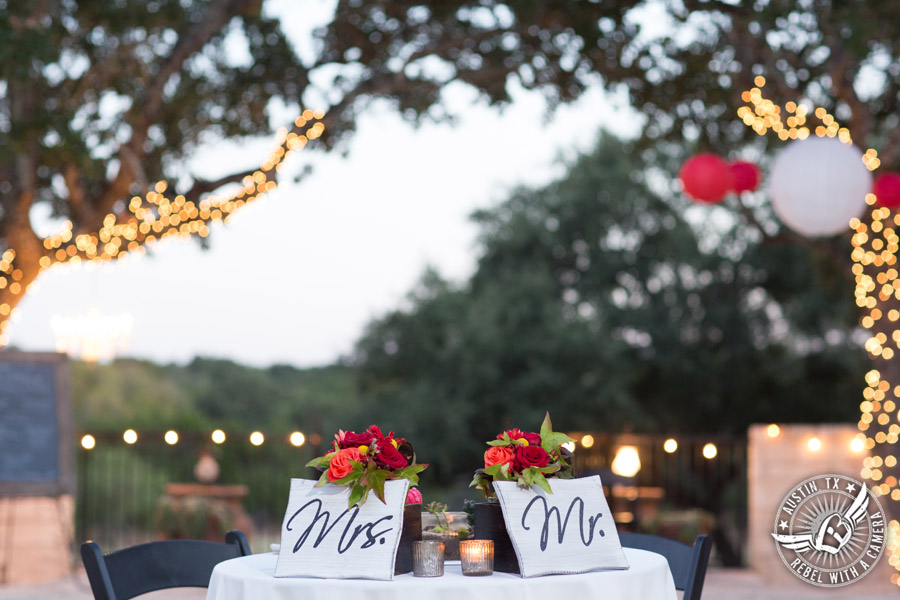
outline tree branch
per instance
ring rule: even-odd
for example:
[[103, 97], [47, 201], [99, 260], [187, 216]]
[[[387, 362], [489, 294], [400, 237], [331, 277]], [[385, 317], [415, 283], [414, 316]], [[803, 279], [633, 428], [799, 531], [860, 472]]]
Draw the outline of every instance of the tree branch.
[[[131, 125], [132, 133], [130, 140], [120, 150], [118, 172], [95, 202], [93, 211], [102, 219], [104, 215], [110, 212], [115, 202], [127, 196], [131, 185], [140, 174], [133, 166], [141, 162], [145, 154], [143, 148], [150, 125], [158, 114], [163, 102], [164, 87], [173, 74], [181, 69], [188, 58], [200, 50], [233, 16], [257, 3], [260, 0], [213, 0], [202, 18], [183, 32], [167, 58], [162, 63], [158, 71], [147, 84], [140, 108], [136, 111], [137, 117]], [[98, 225], [97, 221], [89, 223], [80, 223], [80, 228], [93, 229]]]

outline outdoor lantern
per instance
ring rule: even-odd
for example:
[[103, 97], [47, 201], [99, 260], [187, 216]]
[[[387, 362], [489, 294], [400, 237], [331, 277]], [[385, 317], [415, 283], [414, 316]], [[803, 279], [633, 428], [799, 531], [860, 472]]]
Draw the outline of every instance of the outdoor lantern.
[[888, 172], [882, 174], [875, 180], [872, 191], [875, 194], [877, 205], [893, 209], [900, 206], [900, 173]]
[[734, 185], [732, 172], [727, 162], [717, 155], [709, 153], [702, 153], [692, 157], [683, 164], [679, 172], [679, 176], [686, 194], [696, 201], [707, 203], [717, 203], [722, 201], [728, 192], [732, 190]]
[[806, 236], [831, 236], [847, 231], [851, 219], [859, 217], [867, 206], [865, 198], [872, 188], [872, 177], [862, 160], [862, 154], [856, 147], [832, 138], [812, 137], [791, 142], [776, 156], [769, 179], [773, 208], [782, 222], [795, 231]]
[[760, 171], [757, 165], [751, 162], [745, 161], [733, 161], [729, 166], [733, 181], [733, 188], [736, 193], [741, 193], [747, 191], [755, 191], [759, 185], [760, 177]]

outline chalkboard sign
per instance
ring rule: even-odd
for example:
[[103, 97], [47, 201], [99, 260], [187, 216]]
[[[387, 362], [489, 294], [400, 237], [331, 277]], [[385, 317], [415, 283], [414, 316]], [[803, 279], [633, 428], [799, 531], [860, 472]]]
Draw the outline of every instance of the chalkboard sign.
[[73, 452], [67, 358], [65, 354], [8, 352], [0, 352], [0, 496], [45, 495], [59, 495], [74, 492]]

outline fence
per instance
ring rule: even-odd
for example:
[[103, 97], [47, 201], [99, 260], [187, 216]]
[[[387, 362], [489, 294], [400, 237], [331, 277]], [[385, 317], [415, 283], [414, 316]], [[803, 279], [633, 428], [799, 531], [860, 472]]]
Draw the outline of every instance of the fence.
[[[94, 434], [95, 447], [79, 449], [76, 513], [76, 540], [95, 539], [108, 551], [170, 534], [175, 523], [194, 538], [206, 530], [228, 529], [232, 515], [218, 513], [209, 505], [182, 506], [175, 512], [167, 501], [166, 486], [172, 482], [195, 482], [194, 469], [201, 452], [211, 450], [221, 468], [218, 483], [247, 486], [243, 506], [252, 521], [252, 543], [256, 551], [268, 550], [268, 542], [276, 541], [287, 501], [290, 477], [315, 477], [304, 465], [318, 450], [305, 445], [297, 448], [285, 439], [269, 439], [259, 446], [235, 437], [220, 445], [211, 444], [207, 436], [183, 433], [176, 444], [165, 443], [163, 434], [141, 434], [135, 443], [126, 443], [120, 434]], [[741, 437], [678, 437], [675, 451], [666, 450], [666, 438], [654, 436], [617, 436], [585, 432], [573, 434], [576, 439], [576, 471], [579, 476], [599, 474], [607, 486], [612, 509], [622, 529], [640, 529], [691, 540], [700, 530], [713, 534], [720, 559], [726, 565], [741, 564], [746, 530], [746, 439]], [[623, 453], [622, 464], [613, 464], [623, 445], [634, 448], [641, 468], [628, 477], [628, 452]], [[709, 444], [714, 444], [717, 452], [712, 458]]]

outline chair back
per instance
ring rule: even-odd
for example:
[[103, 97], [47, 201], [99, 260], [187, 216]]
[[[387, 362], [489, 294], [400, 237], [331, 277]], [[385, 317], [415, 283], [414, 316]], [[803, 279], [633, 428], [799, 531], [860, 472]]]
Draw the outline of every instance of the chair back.
[[245, 534], [234, 529], [226, 534], [225, 543], [199, 540], [167, 540], [144, 543], [104, 555], [98, 545], [90, 540], [81, 544], [81, 555], [95, 600], [125, 600], [153, 591], [175, 587], [208, 587], [213, 568], [221, 561], [251, 554]]
[[663, 555], [667, 560], [674, 579], [676, 589], [684, 591], [683, 600], [696, 600], [700, 599], [712, 545], [712, 538], [706, 535], [699, 535], [692, 546], [666, 538], [653, 535], [636, 533], [619, 533], [620, 541], [623, 547], [633, 548], [645, 550]]

